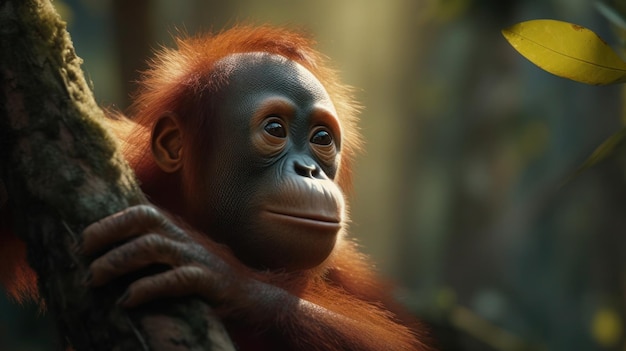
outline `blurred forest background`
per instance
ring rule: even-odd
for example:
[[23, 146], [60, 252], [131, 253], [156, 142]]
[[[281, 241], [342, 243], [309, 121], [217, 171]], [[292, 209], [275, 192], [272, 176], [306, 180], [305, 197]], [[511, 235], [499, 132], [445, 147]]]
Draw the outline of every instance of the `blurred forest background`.
[[[355, 195], [351, 198], [353, 221], [351, 231], [375, 261], [379, 270], [403, 286], [399, 295], [419, 317], [431, 324], [444, 350], [625, 350], [626, 286], [626, 153], [619, 150], [609, 159], [569, 179], [598, 145], [624, 126], [623, 86], [593, 87], [551, 76], [522, 58], [503, 38], [499, 30], [526, 19], [551, 18], [576, 23], [591, 29], [616, 46], [623, 45], [590, 0], [319, 0], [315, 1], [255, 0], [132, 0], [58, 0], [54, 3], [66, 20], [76, 48], [101, 104], [123, 109], [128, 105], [128, 95], [153, 48], [172, 45], [171, 34], [181, 30], [191, 33], [225, 28], [239, 22], [284, 24], [311, 32], [348, 84], [354, 86], [364, 107], [361, 124], [367, 147], [357, 165]], [[0, 351], [56, 351], [47, 317], [37, 317], [36, 306], [16, 306], [0, 295]], [[626, 6], [625, 1], [615, 1], [617, 6]]]

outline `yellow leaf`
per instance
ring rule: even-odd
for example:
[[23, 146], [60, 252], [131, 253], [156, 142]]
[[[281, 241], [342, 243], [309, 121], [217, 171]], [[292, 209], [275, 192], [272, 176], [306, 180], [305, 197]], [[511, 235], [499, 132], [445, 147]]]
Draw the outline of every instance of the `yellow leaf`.
[[575, 24], [553, 20], [532, 20], [516, 24], [502, 31], [503, 35], [514, 48], [522, 55], [541, 68], [555, 75], [588, 84], [601, 85], [626, 82], [626, 63], [600, 38], [590, 30]]

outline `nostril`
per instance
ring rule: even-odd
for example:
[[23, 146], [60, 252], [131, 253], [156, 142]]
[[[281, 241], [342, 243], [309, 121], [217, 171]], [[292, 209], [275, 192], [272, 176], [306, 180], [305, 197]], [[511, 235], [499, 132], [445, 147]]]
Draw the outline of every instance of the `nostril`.
[[321, 172], [320, 168], [318, 167], [314, 167], [314, 168], [311, 174], [312, 176], [312, 177], [316, 178], [320, 178]]
[[313, 164], [304, 164], [299, 161], [294, 161], [294, 166], [295, 172], [299, 175], [304, 177], [308, 177], [312, 178], [318, 176], [320, 172], [317, 166]]

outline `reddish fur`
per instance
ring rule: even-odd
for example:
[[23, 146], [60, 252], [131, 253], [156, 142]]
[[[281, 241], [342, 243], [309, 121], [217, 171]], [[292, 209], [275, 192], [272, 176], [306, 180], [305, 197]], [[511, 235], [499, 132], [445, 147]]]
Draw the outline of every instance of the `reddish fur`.
[[[225, 81], [212, 69], [217, 61], [231, 54], [249, 52], [264, 52], [281, 55], [301, 64], [315, 75], [327, 90], [341, 119], [344, 139], [340, 166], [336, 181], [344, 192], [349, 193], [351, 188], [351, 163], [360, 146], [360, 139], [356, 124], [357, 108], [351, 96], [350, 89], [340, 83], [335, 72], [327, 68], [324, 57], [312, 49], [312, 41], [300, 35], [286, 30], [269, 27], [238, 27], [215, 36], [178, 39], [178, 50], [164, 49], [159, 53], [142, 80], [140, 90], [131, 109], [131, 121], [121, 116], [111, 119], [111, 127], [122, 142], [122, 150], [142, 183], [143, 190], [159, 205], [170, 211], [177, 212], [172, 206], [177, 201], [163, 197], [164, 193], [176, 195], [176, 191], [167, 191], [170, 181], [167, 175], [158, 168], [152, 159], [150, 147], [150, 135], [153, 123], [165, 113], [172, 112], [181, 117], [183, 127], [194, 140], [188, 141], [201, 153], [209, 152], [199, 132], [210, 114], [210, 106], [206, 106], [205, 96], [218, 89]], [[337, 340], [337, 334], [321, 324], [302, 325], [299, 317], [293, 313], [279, 320], [280, 328], [292, 335], [291, 346], [300, 349], [308, 349], [333, 350], [347, 347], [360, 349], [368, 338], [375, 337], [383, 346], [379, 349], [400, 350], [411, 350], [423, 347], [416, 339], [412, 326], [398, 321], [396, 316], [388, 310], [393, 304], [385, 286], [381, 285], [371, 271], [370, 266], [351, 241], [341, 239], [340, 243], [323, 270], [310, 271], [296, 278], [286, 274], [256, 273], [244, 267], [240, 268], [260, 279], [281, 287], [304, 299], [349, 318], [359, 321], [372, 334], [367, 336], [348, 330], [342, 332], [343, 340]], [[0, 231], [0, 281], [16, 299], [36, 296], [36, 276], [25, 262], [24, 245], [6, 231]], [[240, 267], [224, 249], [205, 238], [206, 246]], [[330, 328], [346, 329], [341, 325], [334, 325]]]
[[38, 293], [37, 276], [27, 263], [26, 258], [26, 247], [25, 243], [14, 235], [11, 229], [11, 221], [10, 212], [8, 208], [8, 200], [4, 183], [0, 179], [0, 286], [4, 286], [8, 295], [20, 303], [30, 300], [39, 300]]
[[26, 262], [26, 247], [23, 241], [19, 239], [7, 228], [0, 228], [0, 257], [2, 262], [0, 266], [0, 284], [4, 286], [9, 296], [13, 297], [17, 302], [22, 303], [28, 300], [38, 300], [37, 275]]

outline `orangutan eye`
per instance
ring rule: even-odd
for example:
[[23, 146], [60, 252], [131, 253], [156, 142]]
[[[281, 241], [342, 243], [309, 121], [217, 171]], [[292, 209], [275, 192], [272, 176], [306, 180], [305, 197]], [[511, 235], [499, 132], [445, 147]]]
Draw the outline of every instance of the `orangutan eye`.
[[314, 134], [310, 140], [310, 142], [316, 144], [326, 146], [330, 145], [333, 143], [333, 139], [329, 132], [325, 130], [319, 130]]
[[264, 126], [264, 130], [269, 134], [275, 137], [281, 138], [285, 138], [286, 136], [286, 130], [283, 125], [279, 122], [275, 120], [271, 121], [270, 121]]

